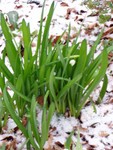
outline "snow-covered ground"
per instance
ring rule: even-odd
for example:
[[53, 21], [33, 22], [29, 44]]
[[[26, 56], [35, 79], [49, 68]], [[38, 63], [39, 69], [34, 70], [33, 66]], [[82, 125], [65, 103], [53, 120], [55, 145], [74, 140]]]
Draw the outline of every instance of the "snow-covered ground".
[[[72, 138], [73, 144], [77, 142], [77, 134], [79, 129], [80, 133], [80, 137], [82, 146], [83, 146], [83, 150], [113, 150], [113, 62], [110, 62], [107, 72], [108, 78], [108, 86], [107, 91], [102, 104], [96, 106], [96, 114], [91, 105], [86, 106], [84, 107], [78, 120], [73, 117], [71, 117], [60, 115], [54, 114], [51, 123], [51, 127], [48, 141], [45, 146], [45, 149], [52, 150], [63, 150], [66, 139], [68, 137], [72, 130], [75, 130], [75, 133]], [[50, 37], [60, 36], [64, 31], [68, 29], [69, 24], [71, 24], [71, 42], [78, 36], [79, 30], [81, 31], [79, 36], [78, 41], [82, 41], [83, 39], [87, 39], [88, 43], [88, 48], [90, 48], [96, 39], [102, 28], [105, 27], [105, 30], [100, 44], [98, 47], [97, 54], [102, 50], [102, 46], [105, 39], [113, 39], [113, 35], [112, 34], [113, 30], [112, 23], [113, 18], [113, 14], [111, 14], [111, 19], [107, 22], [101, 25], [98, 21], [98, 15], [93, 15], [92, 10], [89, 10], [85, 5], [81, 5], [82, 0], [55, 0], [55, 10], [51, 26], [50, 33]], [[34, 3], [30, 3], [30, 0], [1, 0], [0, 5], [0, 11], [7, 14], [10, 11], [14, 10], [18, 12], [19, 16], [18, 24], [22, 22], [23, 17], [27, 22], [30, 22], [31, 33], [32, 32], [39, 29], [41, 11], [42, 9], [43, 0], [34, 0]], [[24, 138], [19, 130], [15, 133], [14, 130], [16, 126], [10, 117], [7, 124], [7, 127], [3, 130], [3, 134], [0, 135], [0, 146], [4, 142], [15, 144], [15, 149], [19, 149], [25, 139]], [[44, 19], [46, 19], [50, 4], [52, 3], [52, 0], [46, 0], [46, 3], [44, 15]], [[0, 36], [0, 53], [3, 50], [4, 44], [3, 36]], [[92, 94], [93, 99], [96, 100], [98, 93], [99, 87]], [[41, 117], [41, 111], [37, 110], [37, 118], [40, 123]], [[21, 35], [20, 35], [15, 39], [20, 42]], [[66, 40], [66, 35], [64, 35], [63, 40]], [[112, 54], [108, 56], [111, 58], [113, 56]], [[7, 138], [8, 136], [10, 140], [8, 142]], [[35, 46], [35, 40], [34, 42], [34, 48]], [[18, 34], [15, 30], [14, 32]]]

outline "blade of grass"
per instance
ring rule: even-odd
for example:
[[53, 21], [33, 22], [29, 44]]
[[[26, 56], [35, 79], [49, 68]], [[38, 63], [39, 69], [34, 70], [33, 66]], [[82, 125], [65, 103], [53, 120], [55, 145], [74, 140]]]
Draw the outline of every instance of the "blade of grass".
[[65, 148], [69, 150], [70, 150], [72, 142], [72, 137], [74, 133], [74, 132], [73, 130], [67, 139], [65, 143]]
[[91, 49], [87, 57], [87, 60], [86, 65], [90, 64], [89, 63], [89, 61], [90, 63], [94, 56], [94, 53], [99, 43], [104, 31], [104, 29], [103, 29], [98, 36], [97, 40], [96, 40]]
[[78, 75], [78, 74], [83, 72], [86, 64], [86, 60], [87, 56], [86, 58], [87, 54], [87, 45], [86, 40], [83, 40], [83, 41], [80, 48], [80, 55], [77, 61], [76, 68], [75, 67], [74, 77]]
[[16, 94], [22, 98], [27, 102], [31, 102], [31, 100], [27, 97], [18, 91], [16, 90], [15, 86], [14, 86], [9, 82], [7, 82], [6, 85], [8, 85]]
[[76, 150], [83, 150], [82, 145], [80, 142], [80, 133], [78, 129], [78, 134], [76, 146]]
[[102, 89], [101, 89], [99, 97], [97, 101], [95, 102], [98, 104], [100, 104], [101, 103], [106, 91], [108, 83], [108, 79], [106, 74], [104, 77]]
[[22, 132], [26, 138], [28, 138], [28, 134], [27, 131], [20, 121], [20, 118], [16, 115], [15, 111], [10, 103], [10, 101], [8, 99], [8, 94], [6, 90], [6, 87], [5, 87], [3, 92], [3, 96], [6, 107], [14, 121]]
[[59, 99], [62, 95], [63, 97], [63, 94], [69, 90], [72, 85], [76, 84], [76, 82], [80, 80], [82, 76], [81, 72], [80, 74], [79, 74], [71, 80], [69, 81], [71, 82], [69, 82], [63, 87], [59, 93], [58, 92], [57, 99]]
[[4, 63], [4, 61], [0, 59], [0, 72], [2, 72], [7, 79], [9, 79], [10, 82], [13, 82], [13, 75], [9, 70]]
[[46, 56], [47, 54], [46, 47], [48, 43], [48, 37], [50, 25], [52, 18], [54, 10], [54, 2], [52, 2], [48, 15], [47, 20], [45, 26], [43, 37], [42, 42], [42, 49], [40, 59], [40, 64], [42, 65], [45, 61]]
[[18, 75], [21, 71], [21, 65], [18, 52], [17, 51], [14, 44], [13, 45], [12, 37], [10, 33], [10, 30], [7, 25], [5, 19], [3, 15], [1, 17], [1, 25], [3, 33], [6, 39], [6, 49], [9, 60], [15, 74], [16, 75]]
[[4, 17], [2, 13], [1, 15], [1, 24], [2, 30], [6, 39], [9, 41], [12, 40], [12, 37], [10, 32], [8, 31], [10, 31], [8, 26], [7, 25]]
[[28, 122], [28, 133], [29, 139], [34, 149], [35, 148], [37, 150], [41, 150], [39, 146], [38, 147], [38, 143], [37, 145], [36, 143], [33, 136], [32, 135], [32, 131], [30, 122]]
[[85, 95], [83, 97], [78, 110], [77, 115], [78, 117], [79, 115], [79, 114], [85, 103], [87, 99], [91, 93], [96, 87], [100, 81], [101, 81], [105, 74], [107, 68], [108, 60], [107, 56], [107, 52], [105, 49], [102, 53], [101, 63], [102, 61], [101, 66], [101, 67], [98, 74], [95, 78], [93, 82], [90, 86], [89, 85], [87, 91], [86, 89], [87, 93], [85, 93]]
[[37, 142], [40, 144], [41, 141], [40, 134], [38, 131], [38, 124], [36, 116], [36, 106], [37, 104], [35, 96], [33, 96], [31, 104], [30, 115], [30, 122], [32, 131]]

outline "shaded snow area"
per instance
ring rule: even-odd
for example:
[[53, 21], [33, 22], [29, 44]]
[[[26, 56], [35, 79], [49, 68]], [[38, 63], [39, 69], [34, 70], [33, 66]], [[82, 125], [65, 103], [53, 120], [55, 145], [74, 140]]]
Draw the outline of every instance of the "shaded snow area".
[[[108, 87], [104, 98], [102, 104], [96, 106], [96, 111], [95, 113], [93, 107], [90, 103], [82, 109], [79, 119], [75, 119], [74, 117], [69, 117], [67, 113], [67, 115], [62, 115], [54, 114], [51, 123], [50, 131], [48, 140], [45, 145], [45, 150], [64, 150], [64, 144], [67, 138], [74, 129], [75, 133], [72, 137], [72, 141], [73, 145], [77, 143], [78, 129], [80, 132], [80, 141], [83, 147], [83, 150], [113, 150], [113, 62], [109, 61], [109, 65], [107, 70], [108, 82]], [[70, 34], [71, 39], [70, 44], [72, 43], [75, 38], [79, 35], [78, 41], [80, 42], [84, 39], [87, 39], [88, 45], [88, 50], [97, 38], [98, 35], [104, 26], [105, 29], [101, 41], [96, 52], [95, 57], [99, 54], [103, 47], [103, 43], [110, 39], [111, 41], [113, 38], [113, 30], [112, 23], [113, 19], [113, 15], [111, 12], [111, 19], [104, 24], [100, 24], [98, 20], [98, 13], [93, 14], [93, 10], [88, 9], [85, 5], [81, 5], [82, 1], [80, 0], [55, 0], [55, 10], [52, 22], [51, 23], [51, 27], [49, 35], [53, 40], [62, 34], [65, 30], [68, 31], [69, 23], [71, 26], [71, 36]], [[20, 24], [23, 18], [28, 22], [30, 22], [31, 33], [32, 32], [39, 29], [41, 12], [42, 10], [43, 0], [1, 0], [0, 5], [0, 11], [6, 14], [7, 19], [7, 12], [14, 10], [18, 12], [19, 16], [18, 24]], [[25, 139], [22, 134], [18, 129], [16, 125], [10, 117], [5, 128], [4, 126], [3, 132], [0, 136], [0, 147], [4, 143], [15, 145], [15, 149], [18, 150], [25, 141]], [[46, 0], [45, 10], [43, 19], [45, 24], [48, 11], [53, 0]], [[94, 101], [97, 99], [99, 92], [101, 84], [94, 91], [91, 96]], [[4, 41], [4, 37], [0, 35], [0, 54], [1, 54], [5, 44]], [[37, 119], [40, 125], [42, 113], [37, 107]], [[16, 38], [15, 38], [18, 43], [21, 39], [21, 35], [16, 29], [13, 33], [17, 34]], [[36, 45], [36, 40], [35, 38], [32, 45], [33, 50], [34, 52]], [[65, 42], [68, 34], [64, 34], [62, 41]], [[113, 57], [113, 53], [109, 53], [109, 60]], [[10, 64], [7, 62], [5, 63], [8, 65]], [[73, 148], [74, 150], [77, 148]]]

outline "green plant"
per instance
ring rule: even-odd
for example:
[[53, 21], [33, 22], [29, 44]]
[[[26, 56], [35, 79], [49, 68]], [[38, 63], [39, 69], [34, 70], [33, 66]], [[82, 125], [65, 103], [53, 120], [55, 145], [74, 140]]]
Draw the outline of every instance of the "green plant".
[[26, 138], [28, 140], [26, 144], [27, 144], [27, 149], [30, 149], [32, 144], [32, 147], [38, 150], [43, 150], [43, 147], [48, 138], [48, 137], [50, 122], [55, 110], [55, 107], [53, 103], [52, 102], [47, 112], [47, 99], [49, 92], [47, 92], [44, 98], [44, 102], [42, 118], [41, 127], [41, 131], [39, 131], [39, 125], [37, 120], [36, 111], [37, 104], [35, 95], [31, 100], [31, 106], [28, 110], [28, 113], [26, 115], [28, 119], [27, 118], [27, 122], [28, 122], [26, 127], [22, 124], [22, 120], [21, 120], [20, 116], [18, 116], [14, 109], [9, 101], [11, 98], [6, 89], [6, 87], [5, 86], [3, 93], [4, 101], [7, 108], [10, 114], [14, 121], [22, 132]]
[[[47, 99], [49, 91], [45, 90], [44, 87], [46, 83], [44, 77], [44, 81], [40, 80], [41, 76], [39, 73], [41, 69], [39, 62], [38, 64], [39, 52], [41, 57], [41, 42], [45, 44], [48, 37], [48, 33], [52, 16], [54, 7], [54, 3], [52, 3], [46, 24], [43, 39], [42, 38], [42, 22], [43, 18], [44, 4], [43, 7], [41, 21], [40, 29], [38, 37], [38, 41], [37, 48], [35, 55], [33, 55], [31, 48], [32, 40], [30, 36], [30, 31], [29, 24], [28, 26], [24, 20], [23, 20], [21, 28], [23, 36], [24, 54], [24, 56], [21, 55], [21, 46], [16, 43], [12, 33], [9, 28], [7, 24], [3, 15], [2, 13], [1, 18], [1, 25], [4, 36], [6, 40], [6, 46], [3, 53], [2, 57], [0, 59], [0, 88], [2, 92], [3, 96], [1, 97], [0, 102], [2, 110], [0, 111], [3, 111], [3, 106], [5, 106], [5, 112], [6, 112], [2, 118], [0, 118], [1, 121], [4, 116], [4, 118], [9, 115], [10, 115], [24, 135], [26, 137], [27, 141], [27, 149], [30, 149], [31, 146], [37, 149], [43, 149], [43, 147], [48, 137], [49, 128], [50, 122], [54, 112], [54, 104], [52, 103], [47, 108]], [[43, 94], [44, 100], [44, 105], [42, 106], [43, 112], [41, 127], [41, 131], [39, 131], [38, 126], [36, 119], [36, 110], [33, 108], [36, 108], [37, 104], [36, 98], [41, 95]], [[22, 118], [27, 115], [28, 120], [29, 120], [26, 127], [22, 123]], [[10, 64], [11, 70], [10, 69], [5, 63], [6, 57], [7, 57]], [[12, 96], [11, 96], [9, 91], [8, 90], [9, 88], [14, 92]], [[47, 48], [47, 44], [46, 46], [42, 48]], [[40, 53], [39, 51], [40, 48]]]
[[72, 142], [72, 137], [74, 133], [74, 131], [72, 131], [67, 139], [65, 143], [65, 149], [69, 150], [71, 148]]
[[80, 139], [80, 133], [78, 129], [77, 132], [78, 130], [77, 137], [77, 142], [75, 143], [72, 142], [72, 137], [74, 133], [74, 131], [71, 132], [65, 143], [65, 149], [67, 150], [71, 150], [69, 149], [76, 150], [74, 149], [79, 150], [83, 150], [82, 145]]
[[[101, 32], [88, 54], [87, 49], [87, 44], [86, 40], [83, 40], [82, 43], [76, 43], [75, 40], [71, 46], [69, 46], [69, 34], [66, 45], [59, 43], [60, 38], [54, 47], [52, 47], [52, 44], [48, 37], [50, 25], [54, 9], [54, 2], [51, 6], [45, 26], [43, 32], [43, 19], [44, 5], [43, 7], [41, 19], [40, 28], [38, 35], [37, 45], [35, 55], [33, 55], [31, 45], [33, 39], [31, 39], [29, 26], [26, 25], [25, 21], [22, 22], [21, 31], [22, 29], [24, 48], [24, 57], [21, 56], [21, 46], [17, 46], [17, 44], [14, 44], [14, 40], [12, 35], [7, 25], [3, 16], [2, 16], [1, 20], [1, 24], [2, 28], [6, 41], [6, 46], [3, 54], [3, 58], [0, 61], [1, 78], [3, 79], [2, 92], [5, 84], [5, 77], [9, 81], [8, 85], [14, 92], [13, 96], [10, 101], [13, 108], [17, 110], [18, 114], [22, 117], [27, 111], [30, 106], [31, 102], [32, 95], [35, 95], [35, 97], [43, 96], [43, 98], [45, 94], [49, 89], [49, 94], [47, 102], [49, 107], [50, 102], [54, 102], [55, 106], [57, 112], [61, 113], [65, 113], [67, 107], [69, 107], [71, 114], [78, 118], [81, 110], [87, 101], [90, 95], [103, 78], [103, 87], [98, 100], [97, 103], [100, 103], [105, 93], [107, 85], [107, 78], [105, 74], [107, 66], [107, 60], [108, 48], [103, 49], [102, 53], [96, 58], [94, 58], [94, 54], [97, 46], [101, 38], [103, 32]], [[5, 61], [6, 53], [13, 71], [13, 74], [4, 63]]]
[[[33, 54], [31, 45], [33, 40], [31, 37], [29, 25], [26, 24], [25, 20], [22, 21], [21, 29], [23, 37], [22, 41], [23, 45], [19, 45], [15, 41], [13, 35], [8, 26], [3, 15], [1, 15], [1, 27], [6, 41], [6, 45], [2, 56], [0, 59], [0, 87], [3, 94], [1, 104], [2, 111], [5, 105], [6, 116], [10, 115], [14, 120], [17, 125], [27, 139], [27, 149], [30, 149], [31, 145], [36, 149], [42, 149], [48, 136], [50, 121], [54, 112], [54, 108], [59, 113], [65, 113], [67, 106], [70, 110], [72, 116], [78, 117], [82, 108], [83, 108], [90, 96], [92, 92], [100, 82], [103, 79], [103, 86], [97, 103], [101, 102], [106, 90], [107, 84], [107, 78], [105, 74], [108, 63], [107, 57], [109, 52], [113, 49], [113, 47], [105, 47], [100, 55], [94, 58], [95, 51], [103, 33], [103, 30], [100, 34], [88, 54], [87, 49], [87, 43], [84, 39], [80, 44], [75, 41], [69, 47], [69, 33], [67, 41], [65, 45], [60, 42], [61, 36], [53, 48], [52, 46], [52, 42], [49, 38], [49, 30], [54, 9], [54, 1], [50, 8], [44, 29], [43, 28], [43, 21], [44, 5], [43, 5], [41, 18], [40, 27], [37, 37], [37, 45], [36, 50], [34, 56]], [[43, 109], [42, 124], [41, 132], [39, 131], [36, 119], [36, 109], [37, 103], [36, 99], [40, 97], [41, 95], [44, 99], [43, 106], [39, 106]], [[22, 125], [22, 120], [23, 116], [27, 116], [28, 120], [27, 126]], [[5, 64], [6, 58], [9, 60], [10, 66], [12, 70]], [[11, 96], [8, 90], [9, 88], [15, 93]], [[23, 46], [24, 50], [24, 55], [21, 54], [21, 47]], [[70, 26], [69, 29], [70, 32]]]
[[[54, 100], [56, 107], [58, 112], [65, 112], [67, 107], [69, 107], [71, 114], [77, 117], [79, 116], [81, 110], [85, 104], [89, 97], [92, 92], [103, 78], [104, 78], [102, 91], [100, 93], [100, 98], [101, 100], [98, 100], [100, 103], [102, 99], [105, 93], [105, 91], [107, 84], [107, 78], [105, 74], [107, 66], [107, 51], [105, 48], [103, 51], [97, 58], [94, 58], [94, 53], [99, 42], [102, 34], [102, 31], [88, 54], [87, 51], [87, 44], [85, 39], [81, 44], [82, 45], [73, 43], [74, 44], [70, 47], [66, 46], [61, 47], [57, 44], [57, 49], [59, 49], [58, 55], [59, 55], [60, 62], [56, 63], [56, 65], [52, 70], [50, 75], [49, 86], [51, 95]], [[70, 60], [74, 60], [74, 64], [71, 64]], [[67, 58], [69, 59], [65, 59], [65, 55]], [[60, 52], [63, 51], [62, 53]]]
[[[0, 66], [1, 78], [2, 82], [1, 83], [2, 91], [3, 91], [5, 83], [5, 78], [9, 81], [12, 86], [13, 84], [15, 90], [11, 101], [14, 108], [18, 110], [19, 115], [22, 116], [25, 112], [26, 114], [26, 108], [29, 107], [32, 96], [33, 94], [37, 97], [46, 93], [45, 88], [46, 83], [44, 74], [45, 68], [47, 67], [42, 64], [45, 60], [48, 47], [47, 43], [48, 33], [52, 16], [54, 7], [54, 2], [51, 6], [47, 21], [45, 26], [45, 30], [42, 38], [42, 21], [41, 21], [39, 34], [38, 36], [37, 49], [35, 55], [33, 55], [31, 47], [32, 41], [31, 37], [30, 36], [30, 31], [29, 24], [28, 26], [24, 20], [23, 20], [21, 28], [23, 36], [24, 51], [24, 55], [22, 58], [21, 51], [21, 45], [18, 46], [18, 45], [15, 41], [11, 32], [7, 25], [3, 16], [2, 14], [1, 20], [1, 24], [2, 30], [6, 40], [6, 46], [4, 50], [3, 56], [4, 57], [0, 59]], [[12, 72], [11, 73], [10, 69], [5, 65], [6, 53], [11, 67], [12, 68]], [[16, 94], [19, 93], [25, 95], [24, 96], [20, 98], [21, 97]], [[43, 10], [42, 12], [42, 19], [43, 17]], [[16, 103], [16, 105], [14, 105], [14, 100]], [[41, 42], [42, 44], [44, 46], [41, 46]], [[43, 8], [44, 10], [44, 5]]]
[[113, 10], [113, 3], [111, 1], [107, 1], [103, 0], [104, 1], [94, 0], [84, 0], [82, 3], [86, 5], [88, 8], [93, 9], [93, 12], [98, 15], [98, 19], [99, 23], [105, 23], [105, 22], [110, 20], [111, 18], [110, 12], [111, 14]]
[[82, 145], [80, 142], [80, 133], [78, 129], [78, 133], [76, 146], [76, 150], [83, 150]]
[[1, 150], [5, 150], [6, 149], [6, 145], [4, 143], [0, 148]]
[[[36, 127], [37, 127], [37, 123], [36, 119], [37, 120], [35, 111], [36, 107], [36, 103], [35, 96], [32, 100], [32, 102], [30, 112], [30, 116], [31, 116], [29, 121], [28, 124], [28, 132], [30, 139], [31, 142], [35, 149], [39, 150], [43, 149], [43, 147], [48, 138], [49, 128], [50, 122], [55, 110], [54, 103], [51, 103], [50, 107], [49, 108], [48, 113], [47, 110], [47, 99], [49, 92], [50, 91], [48, 91], [45, 96], [44, 103], [42, 118], [41, 129], [41, 131], [39, 132]], [[36, 139], [34, 140], [33, 141], [33, 136]], [[37, 142], [38, 144], [38, 145], [36, 144]]]

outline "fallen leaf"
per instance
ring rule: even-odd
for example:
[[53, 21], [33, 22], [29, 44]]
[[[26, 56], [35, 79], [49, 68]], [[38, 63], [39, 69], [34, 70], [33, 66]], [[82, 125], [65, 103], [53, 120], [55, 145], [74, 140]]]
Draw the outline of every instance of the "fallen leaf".
[[27, 124], [27, 117], [25, 115], [22, 119], [22, 123], [25, 127]]
[[58, 141], [59, 142], [55, 142], [55, 144], [61, 148], [64, 148], [64, 145]]
[[99, 133], [99, 136], [104, 137], [110, 136], [109, 135], [106, 131], [102, 131]]
[[6, 150], [12, 150], [10, 149], [16, 150], [16, 139], [14, 139], [14, 140], [6, 145]]
[[16, 5], [15, 8], [18, 9], [22, 8], [24, 6], [20, 5]]
[[40, 96], [37, 98], [37, 102], [42, 106], [44, 105], [44, 96]]
[[12, 136], [8, 136], [4, 138], [0, 141], [13, 141], [14, 139], [14, 137]]
[[99, 26], [97, 23], [93, 23], [88, 25], [88, 29], [95, 29], [93, 28]]
[[76, 10], [73, 8], [68, 8], [67, 11], [65, 18], [65, 19], [69, 19], [71, 12], [76, 13]]
[[82, 132], [84, 132], [88, 131], [88, 129], [81, 126], [77, 128]]
[[51, 34], [50, 39], [52, 43], [52, 46], [54, 46], [57, 42], [61, 36], [56, 36], [52, 35]]
[[103, 38], [107, 35], [113, 33], [113, 27], [109, 28], [103, 33], [102, 39]]
[[63, 6], [69, 6], [67, 3], [63, 2], [61, 2], [60, 5]]
[[[53, 150], [52, 142], [53, 140], [53, 135], [50, 135], [48, 139], [47, 143], [45, 143], [44, 148], [44, 150]], [[46, 147], [46, 145], [47, 145], [47, 146]]]
[[107, 104], [112, 104], [113, 102], [113, 98], [109, 98], [111, 99], [107, 100]]

